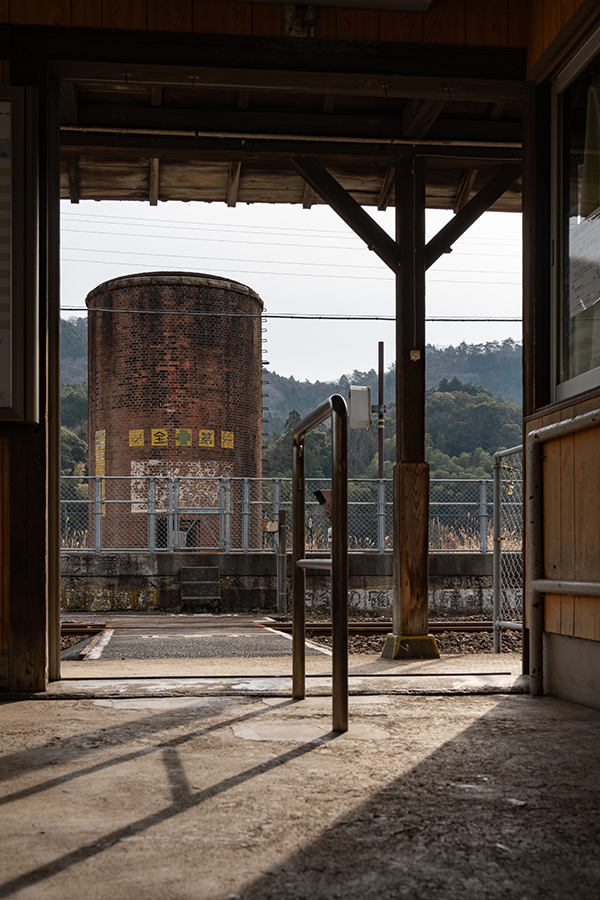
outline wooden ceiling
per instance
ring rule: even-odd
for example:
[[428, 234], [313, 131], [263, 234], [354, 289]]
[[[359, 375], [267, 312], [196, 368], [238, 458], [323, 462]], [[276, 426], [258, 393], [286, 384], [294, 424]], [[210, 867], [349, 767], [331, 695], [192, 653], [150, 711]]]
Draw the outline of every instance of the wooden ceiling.
[[[521, 124], [524, 82], [510, 77], [484, 78], [459, 74], [442, 75], [421, 65], [417, 75], [379, 70], [366, 59], [358, 72], [299, 69], [149, 66], [141, 65], [62, 64], [58, 73], [61, 81], [61, 196], [72, 200], [95, 199], [158, 201], [176, 200], [236, 203], [294, 203], [306, 206], [323, 202], [305, 182], [289, 159], [298, 155], [316, 157], [359, 204], [383, 209], [394, 203], [393, 164], [399, 157], [418, 154], [426, 157], [427, 206], [458, 210], [506, 164], [521, 161]], [[491, 208], [512, 211], [521, 209], [521, 185], [519, 179]]]

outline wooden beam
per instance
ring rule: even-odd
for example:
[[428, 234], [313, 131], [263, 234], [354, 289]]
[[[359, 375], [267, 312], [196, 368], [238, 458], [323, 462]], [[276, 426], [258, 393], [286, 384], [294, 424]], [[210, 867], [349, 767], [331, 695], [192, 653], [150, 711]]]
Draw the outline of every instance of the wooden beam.
[[236, 206], [238, 196], [241, 170], [241, 161], [232, 161], [229, 165], [227, 196], [226, 200], [227, 206], [232, 208]]
[[[394, 115], [331, 114], [269, 111], [243, 111], [222, 109], [158, 108], [107, 104], [103, 105], [79, 105], [79, 125], [88, 128], [114, 129], [119, 132], [128, 130], [171, 131], [226, 136], [232, 134], [240, 136], [294, 136], [339, 139], [364, 139], [376, 141], [393, 140], [410, 142], [415, 139], [404, 135], [401, 121]], [[519, 144], [521, 140], [521, 123], [463, 120], [439, 120], [432, 125], [428, 137], [433, 141], [450, 141], [464, 145], [481, 142], [492, 145]]]
[[425, 458], [425, 160], [421, 157], [400, 159], [396, 166], [396, 239], [401, 250], [401, 272], [396, 279], [396, 401], [397, 407], [396, 464], [394, 468], [394, 562], [393, 633], [386, 641], [384, 656], [414, 658], [439, 656], [435, 642], [428, 634], [428, 554], [429, 468]]
[[400, 249], [396, 243], [362, 208], [351, 196], [315, 158], [297, 156], [291, 158], [292, 164], [314, 191], [325, 200], [356, 234], [396, 273], [400, 271]]
[[79, 184], [79, 159], [76, 155], [68, 158], [68, 170], [69, 192], [69, 196], [71, 203], [78, 204], [80, 199]]
[[385, 210], [388, 206], [394, 185], [395, 175], [395, 166], [389, 166], [386, 171], [379, 195], [377, 206], [378, 210]]
[[[332, 164], [357, 163], [369, 166], [388, 165], [407, 152], [425, 155], [432, 152], [432, 147], [412, 140], [407, 147], [397, 144], [382, 144], [378, 142], [346, 141], [305, 140], [300, 143], [294, 139], [253, 138], [251, 142], [243, 138], [231, 136], [224, 138], [190, 135], [89, 132], [62, 128], [61, 151], [64, 157], [71, 155], [105, 156], [112, 159], [132, 159], [159, 156], [165, 159], [197, 160], [268, 159], [275, 157], [289, 157], [295, 155], [301, 146], [303, 154], [331, 160]], [[437, 144], [435, 148], [436, 166], [460, 169], [509, 162], [521, 162], [521, 147], [454, 146]]]
[[77, 86], [72, 82], [64, 82], [60, 88], [60, 119], [61, 123], [70, 124], [78, 124], [78, 97]]
[[495, 120], [499, 119], [502, 113], [505, 106], [505, 102], [495, 102], [490, 114], [490, 119]]
[[152, 85], [151, 90], [151, 107], [160, 107], [162, 104], [162, 87], [156, 85]]
[[402, 115], [402, 121], [404, 137], [414, 137], [421, 138], [425, 136], [445, 106], [447, 101], [441, 100], [413, 100], [408, 103]]
[[453, 210], [456, 215], [466, 204], [468, 202], [473, 185], [478, 173], [478, 169], [474, 168], [465, 171], [463, 175], [457, 191], [453, 207]]
[[[297, 71], [279, 66], [277, 70], [210, 67], [185, 67], [181, 61], [178, 66], [127, 64], [126, 79], [128, 84], [154, 84], [256, 91], [261, 90], [311, 94], [333, 94], [386, 99], [452, 100], [496, 103], [500, 102], [517, 103], [522, 101], [526, 83], [520, 80], [490, 79], [487, 75], [493, 68], [489, 62], [486, 67], [486, 74], [481, 77], [455, 77], [444, 75], [404, 74], [366, 72], [362, 74], [330, 71]], [[124, 70], [121, 64], [76, 62], [65, 60], [53, 61], [50, 70], [51, 75], [79, 83], [105, 81], [124, 82]], [[361, 43], [361, 49], [364, 54], [365, 45]]]
[[304, 209], [309, 209], [311, 208], [316, 196], [317, 196], [313, 189], [308, 185], [310, 184], [305, 183], [304, 191], [303, 196], [302, 205]]
[[322, 108], [322, 112], [328, 114], [333, 112], [336, 97], [335, 93], [328, 93], [323, 97]]
[[151, 206], [158, 206], [159, 182], [159, 158], [151, 158], [150, 161], [149, 186], [149, 202]]
[[240, 110], [247, 110], [249, 106], [250, 91], [246, 89], [241, 89], [238, 94], [237, 109]]
[[461, 211], [428, 242], [426, 249], [426, 268], [430, 267], [441, 255], [449, 250], [454, 242], [487, 210], [498, 200], [520, 175], [521, 166], [508, 165], [501, 168], [499, 172], [463, 207]]

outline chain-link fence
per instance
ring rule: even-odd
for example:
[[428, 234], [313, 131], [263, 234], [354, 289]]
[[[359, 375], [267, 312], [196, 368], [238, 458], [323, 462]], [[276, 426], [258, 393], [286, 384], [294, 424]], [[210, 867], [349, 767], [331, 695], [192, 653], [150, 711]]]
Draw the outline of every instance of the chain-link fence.
[[494, 606], [493, 612], [494, 628], [494, 652], [501, 652], [501, 629], [522, 630], [523, 623], [523, 446], [513, 448], [494, 454], [494, 558], [493, 562]]
[[[263, 522], [278, 519], [279, 509], [285, 509], [291, 522], [291, 479], [159, 477], [88, 477], [66, 476], [61, 479], [61, 545], [64, 550], [195, 550], [242, 551], [275, 549], [277, 538], [264, 530]], [[430, 548], [437, 551], [476, 550], [487, 552], [489, 546], [488, 521], [493, 503], [491, 480], [449, 480], [432, 480], [430, 499]], [[354, 479], [348, 481], [348, 530], [350, 551], [391, 551], [393, 544], [393, 484], [391, 479]], [[330, 481], [326, 479], [307, 479], [305, 527], [307, 550], [325, 551], [329, 549], [329, 526], [315, 492], [330, 490]]]

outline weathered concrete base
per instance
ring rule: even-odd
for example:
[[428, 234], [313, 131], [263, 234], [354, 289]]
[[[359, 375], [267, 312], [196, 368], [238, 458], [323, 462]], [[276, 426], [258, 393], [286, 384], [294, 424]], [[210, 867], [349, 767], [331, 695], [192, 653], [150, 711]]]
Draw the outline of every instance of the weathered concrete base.
[[600, 644], [596, 641], [549, 633], [544, 634], [544, 691], [563, 699], [596, 709], [600, 709]]
[[[181, 572], [189, 567], [216, 567], [220, 574], [221, 611], [227, 613], [244, 613], [277, 608], [276, 555], [271, 552], [230, 553], [181, 551], [177, 552], [117, 551], [96, 553], [89, 551], [62, 551], [61, 556], [61, 604], [64, 611], [97, 611], [156, 610], [179, 612], [182, 608]], [[492, 555], [473, 552], [432, 553], [429, 557], [429, 610], [450, 610], [458, 615], [464, 612], [492, 613]], [[387, 612], [392, 606], [392, 555], [367, 551], [349, 554], [349, 607], [354, 610]], [[330, 606], [330, 580], [328, 575], [309, 574], [307, 586], [307, 610], [327, 614]], [[288, 594], [291, 589], [291, 556], [287, 556]], [[511, 603], [519, 604], [521, 599], [504, 597]]]
[[438, 659], [440, 655], [435, 639], [432, 635], [414, 636], [403, 636], [392, 634], [387, 635], [382, 653], [382, 657], [386, 659]]

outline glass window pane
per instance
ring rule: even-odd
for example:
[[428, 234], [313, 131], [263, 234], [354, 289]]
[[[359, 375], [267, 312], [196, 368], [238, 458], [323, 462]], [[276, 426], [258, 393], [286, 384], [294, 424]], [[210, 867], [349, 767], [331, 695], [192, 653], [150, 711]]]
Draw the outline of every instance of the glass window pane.
[[600, 63], [597, 61], [564, 92], [563, 109], [564, 138], [563, 153], [563, 227], [561, 361], [561, 381], [566, 381], [600, 367]]

